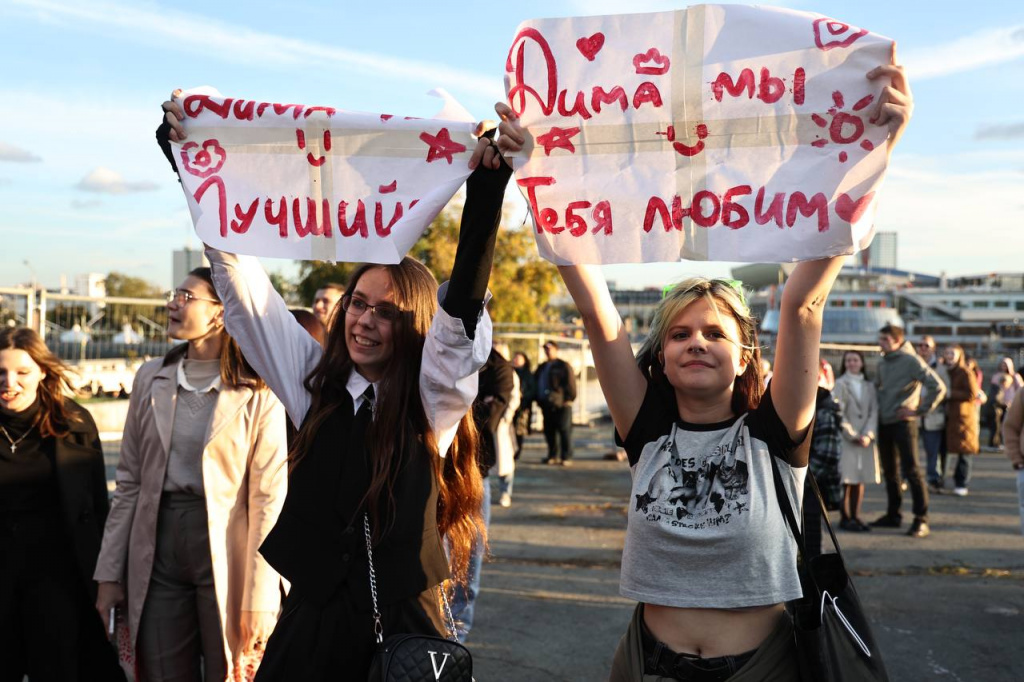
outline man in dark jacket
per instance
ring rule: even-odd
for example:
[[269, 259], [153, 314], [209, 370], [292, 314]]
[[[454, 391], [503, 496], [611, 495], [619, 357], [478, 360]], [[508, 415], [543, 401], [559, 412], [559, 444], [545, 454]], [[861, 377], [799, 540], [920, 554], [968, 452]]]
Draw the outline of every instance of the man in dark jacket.
[[573, 454], [571, 434], [572, 428], [572, 403], [576, 398], [577, 390], [575, 373], [570, 365], [558, 357], [558, 343], [549, 341], [543, 346], [547, 360], [538, 367], [536, 374], [537, 382], [537, 401], [542, 411], [544, 433], [548, 448], [548, 454], [543, 463], [570, 466]]
[[879, 408], [879, 457], [887, 489], [888, 505], [886, 514], [870, 524], [876, 527], [900, 528], [902, 517], [900, 510], [902, 500], [901, 477], [907, 480], [912, 495], [914, 520], [907, 535], [921, 539], [929, 534], [927, 522], [928, 494], [918, 462], [918, 419], [933, 410], [945, 396], [946, 390], [938, 375], [914, 352], [913, 346], [905, 341], [903, 328], [889, 323], [879, 331], [879, 342], [884, 356], [877, 369], [877, 384]]

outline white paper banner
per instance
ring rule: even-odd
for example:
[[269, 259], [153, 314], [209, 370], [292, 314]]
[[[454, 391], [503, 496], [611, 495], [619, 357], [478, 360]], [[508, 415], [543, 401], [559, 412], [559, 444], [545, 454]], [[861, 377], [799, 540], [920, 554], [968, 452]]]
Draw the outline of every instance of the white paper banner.
[[467, 164], [475, 144], [472, 118], [449, 98], [440, 118], [422, 119], [341, 111], [335, 108], [261, 102], [211, 95], [208, 89], [185, 91], [178, 100], [186, 115], [187, 142], [171, 145], [197, 233], [203, 241], [226, 251], [278, 258], [387, 263], [398, 263], [470, 174]]
[[868, 121], [887, 79], [866, 80], [867, 71], [890, 60], [891, 40], [819, 15], [779, 9], [732, 5], [699, 5], [675, 12], [528, 21], [519, 27], [505, 67], [508, 101], [532, 136], [532, 146], [516, 162], [516, 178], [532, 209], [541, 255], [557, 263], [626, 263], [685, 259], [780, 262], [851, 253], [870, 241], [878, 191], [886, 165], [886, 129]]

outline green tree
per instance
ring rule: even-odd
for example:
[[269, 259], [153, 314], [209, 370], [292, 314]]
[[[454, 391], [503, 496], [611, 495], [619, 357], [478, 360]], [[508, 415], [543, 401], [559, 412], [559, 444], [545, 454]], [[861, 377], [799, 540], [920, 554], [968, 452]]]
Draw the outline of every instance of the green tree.
[[161, 298], [164, 292], [160, 287], [147, 280], [114, 271], [107, 275], [105, 283], [107, 296], [115, 297], [144, 298]]

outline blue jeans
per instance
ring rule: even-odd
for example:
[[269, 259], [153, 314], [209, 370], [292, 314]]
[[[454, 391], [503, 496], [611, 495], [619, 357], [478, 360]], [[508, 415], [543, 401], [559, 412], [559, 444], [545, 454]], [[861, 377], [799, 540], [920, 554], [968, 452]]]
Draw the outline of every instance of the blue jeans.
[[941, 485], [944, 480], [945, 473], [944, 469], [945, 461], [945, 456], [941, 457], [941, 464], [940, 461], [940, 451], [944, 433], [944, 429], [932, 430], [922, 429], [924, 447], [926, 452], [926, 478], [928, 483], [937, 485]]
[[[469, 566], [468, 580], [466, 586], [456, 585], [451, 603], [452, 616], [455, 622], [457, 636], [459, 641], [464, 643], [473, 624], [475, 600], [479, 593], [480, 585], [482, 564], [485, 550], [484, 544], [478, 540], [473, 545]], [[491, 499], [490, 483], [489, 477], [484, 479], [483, 492], [482, 511], [485, 527], [489, 527]]]
[[954, 473], [954, 486], [960, 488], [967, 488], [971, 474], [973, 455], [965, 454], [960, 453], [958, 456]]
[[511, 497], [513, 489], [514, 479], [514, 473], [507, 475], [498, 477], [499, 485], [499, 494], [502, 495], [507, 494]]

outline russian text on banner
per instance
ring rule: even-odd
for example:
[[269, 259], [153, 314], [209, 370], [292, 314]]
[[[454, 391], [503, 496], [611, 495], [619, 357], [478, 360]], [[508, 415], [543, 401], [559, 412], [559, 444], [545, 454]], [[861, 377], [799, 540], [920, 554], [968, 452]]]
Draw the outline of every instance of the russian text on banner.
[[218, 96], [203, 89], [183, 92], [178, 100], [185, 114], [186, 143], [171, 144], [196, 231], [203, 241], [222, 250], [266, 257], [397, 264], [469, 176], [468, 163], [475, 141], [469, 115], [450, 99], [443, 113], [461, 119], [429, 119], [349, 112], [330, 107], [272, 103]]
[[870, 243], [878, 192], [887, 163], [887, 129], [868, 120], [887, 79], [866, 80], [867, 71], [890, 60], [891, 40], [829, 18], [790, 10], [732, 5], [701, 5], [674, 12], [528, 21], [519, 26], [505, 64], [508, 101], [532, 136], [525, 153], [516, 159], [516, 179], [531, 208], [540, 253], [555, 263], [628, 263], [685, 259], [783, 262], [852, 253]]

